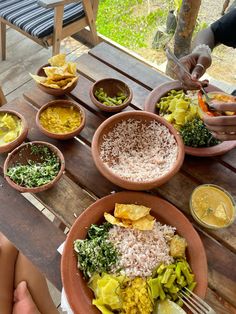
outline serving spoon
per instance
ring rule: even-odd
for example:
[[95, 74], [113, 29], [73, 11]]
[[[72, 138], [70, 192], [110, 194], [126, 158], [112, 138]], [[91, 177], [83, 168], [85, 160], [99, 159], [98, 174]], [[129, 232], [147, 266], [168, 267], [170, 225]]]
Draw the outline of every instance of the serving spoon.
[[[189, 78], [190, 79], [192, 80], [191, 74], [187, 70], [175, 55], [170, 49], [168, 46], [166, 49], [166, 54], [167, 58], [172, 60], [175, 64], [179, 66]], [[200, 90], [201, 90], [205, 97], [205, 102], [207, 106], [209, 111], [215, 111], [215, 108], [211, 106], [211, 100], [207, 93], [203, 87], [202, 86]]]

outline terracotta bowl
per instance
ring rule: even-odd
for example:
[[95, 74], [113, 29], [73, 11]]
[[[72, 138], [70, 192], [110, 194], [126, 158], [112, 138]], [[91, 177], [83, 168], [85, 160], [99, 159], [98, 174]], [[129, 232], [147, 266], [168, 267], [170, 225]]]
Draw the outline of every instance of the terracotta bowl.
[[236, 101], [236, 96], [219, 91], [213, 91], [208, 93], [210, 98], [211, 98], [211, 101], [215, 103], [222, 103], [223, 101], [215, 99], [215, 97], [220, 96], [218, 95], [226, 96], [226, 98], [224, 102], [235, 103]]
[[[60, 150], [55, 146], [49, 143], [45, 142], [37, 141], [26, 143], [16, 148], [9, 154], [4, 163], [4, 176], [9, 185], [15, 189], [23, 193], [28, 192], [33, 193], [37, 193], [48, 189], [54, 186], [56, 182], [60, 179], [64, 171], [65, 167], [65, 162], [64, 157]], [[27, 164], [30, 159], [37, 162], [42, 162], [40, 156], [36, 156], [32, 155], [30, 147], [32, 144], [40, 146], [46, 146], [59, 157], [60, 163], [60, 169], [56, 177], [50, 182], [44, 185], [38, 187], [30, 188], [21, 186], [17, 184], [6, 175], [8, 168], [16, 163]]]
[[[77, 79], [70, 87], [69, 87], [65, 89], [57, 89], [48, 87], [43, 85], [39, 83], [37, 83], [38, 88], [40, 89], [46, 93], [55, 96], [61, 96], [66, 94], [70, 92], [74, 89], [77, 84], [78, 78]], [[43, 68], [46, 67], [50, 66], [50, 64], [46, 64], [42, 66], [38, 69], [38, 70], [36, 74], [40, 76], [42, 76], [46, 77], [46, 75]]]
[[[48, 136], [48, 137], [60, 140], [66, 140], [72, 138], [80, 133], [84, 127], [86, 118], [85, 117], [85, 113], [81, 106], [74, 102], [67, 100], [59, 99], [61, 100], [57, 100], [51, 101], [42, 106], [38, 112], [37, 111], [36, 119], [36, 123], [41, 132]], [[71, 132], [62, 134], [57, 133], [53, 133], [49, 131], [42, 126], [40, 122], [40, 116], [44, 110], [48, 108], [49, 107], [72, 107], [76, 110], [81, 114], [82, 120], [80, 125], [78, 128]]]
[[[163, 84], [152, 91], [149, 95], [145, 102], [145, 106], [144, 107], [146, 111], [153, 113], [158, 114], [158, 111], [156, 105], [160, 100], [163, 97], [167, 95], [169, 91], [175, 89], [175, 90], [179, 90], [183, 89], [180, 82], [178, 81], [172, 81]], [[236, 147], [236, 141], [226, 141], [217, 145], [209, 147], [203, 148], [197, 148], [186, 146], [185, 147], [185, 153], [189, 155], [197, 156], [202, 157], [207, 157], [221, 155]], [[211, 92], [215, 91], [222, 92], [220, 89], [210, 84], [209, 85], [206, 89], [207, 92]]]
[[112, 213], [114, 210], [115, 203], [132, 204], [140, 204], [151, 208], [151, 214], [160, 222], [176, 227], [176, 232], [187, 240], [188, 245], [187, 250], [187, 259], [195, 275], [197, 285], [194, 291], [200, 297], [204, 298], [207, 288], [207, 263], [206, 256], [203, 245], [199, 236], [188, 219], [174, 206], [161, 198], [146, 193], [125, 191], [117, 193], [104, 197], [93, 204], [84, 211], [74, 223], [67, 237], [62, 256], [61, 267], [62, 280], [68, 301], [72, 309], [75, 314], [99, 314], [100, 312], [96, 307], [92, 305], [93, 293], [88, 287], [86, 282], [82, 274], [77, 268], [77, 259], [73, 251], [73, 242], [77, 239], [85, 239], [87, 235], [87, 231], [91, 224], [98, 224], [104, 221], [103, 215], [105, 211]]
[[22, 130], [18, 137], [13, 141], [5, 144], [5, 145], [0, 146], [0, 153], [4, 153], [9, 152], [18, 146], [26, 139], [28, 132], [28, 125], [26, 120], [23, 115], [13, 110], [0, 110], [0, 113], [7, 113], [13, 115], [14, 115], [20, 119], [22, 124]]
[[[181, 137], [177, 133], [173, 126], [167, 122], [167, 121], [155, 114], [142, 111], [134, 111], [130, 112], [125, 112], [119, 113], [111, 117], [106, 120], [100, 125], [96, 131], [92, 140], [92, 153], [93, 159], [97, 167], [101, 174], [113, 183], [123, 188], [133, 190], [142, 190], [151, 189], [158, 186], [162, 185], [178, 172], [183, 162], [184, 158], [184, 146]], [[178, 149], [177, 159], [167, 173], [154, 179], [147, 181], [132, 181], [121, 177], [116, 174], [109, 169], [104, 163], [100, 156], [101, 145], [103, 141], [103, 136], [112, 130], [116, 124], [125, 120], [130, 120], [128, 119], [141, 120], [145, 124], [151, 121], [156, 121], [168, 128], [170, 133], [173, 134], [177, 143]]]
[[[131, 101], [133, 96], [133, 92], [132, 91], [126, 83], [120, 80], [112, 78], [106, 78], [98, 81], [93, 84], [90, 89], [90, 97], [94, 105], [98, 107], [100, 110], [108, 112], [118, 112], [122, 110], [129, 105]], [[104, 92], [106, 92], [109, 97], [113, 97], [117, 95], [118, 91], [123, 93], [128, 96], [127, 97], [126, 101], [119, 105], [112, 107], [114, 106], [109, 106], [105, 105], [96, 98], [95, 93], [99, 88], [103, 88]]]

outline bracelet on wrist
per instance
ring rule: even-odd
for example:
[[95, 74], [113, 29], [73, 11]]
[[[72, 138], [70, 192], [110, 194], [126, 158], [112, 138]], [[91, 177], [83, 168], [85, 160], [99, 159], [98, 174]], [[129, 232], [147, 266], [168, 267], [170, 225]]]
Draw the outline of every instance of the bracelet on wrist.
[[192, 50], [192, 53], [207, 52], [210, 56], [211, 54], [211, 50], [209, 46], [205, 44], [201, 44], [197, 46]]

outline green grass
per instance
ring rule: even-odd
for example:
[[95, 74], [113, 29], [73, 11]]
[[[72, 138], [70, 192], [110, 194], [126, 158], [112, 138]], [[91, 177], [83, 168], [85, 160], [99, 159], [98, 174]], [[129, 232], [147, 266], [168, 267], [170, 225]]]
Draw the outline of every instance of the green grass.
[[149, 46], [150, 37], [155, 34], [158, 25], [164, 24], [165, 22], [168, 11], [158, 8], [154, 11], [148, 14], [146, 6], [145, 7], [146, 0], [100, 0], [97, 21], [97, 28], [100, 33], [118, 43], [130, 49], [134, 50], [138, 48], [145, 48]]

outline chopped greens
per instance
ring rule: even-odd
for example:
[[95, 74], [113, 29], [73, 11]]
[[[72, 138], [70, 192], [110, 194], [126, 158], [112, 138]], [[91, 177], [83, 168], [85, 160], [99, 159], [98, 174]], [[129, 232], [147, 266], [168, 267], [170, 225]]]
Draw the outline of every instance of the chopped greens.
[[108, 235], [108, 231], [114, 226], [111, 223], [107, 222], [106, 222], [101, 225], [97, 226], [99, 225], [92, 224], [89, 229], [88, 232], [88, 237], [89, 239], [93, 239], [97, 237], [107, 237]]
[[7, 174], [15, 183], [27, 188], [38, 187], [46, 184], [52, 181], [57, 175], [60, 169], [60, 163], [59, 159], [54, 152], [52, 152], [47, 146], [31, 145], [31, 155], [40, 156], [41, 162], [37, 162], [29, 159], [27, 164], [23, 164], [17, 163], [7, 169]]
[[91, 226], [88, 232], [88, 237], [84, 240], [75, 240], [74, 245], [74, 249], [77, 253], [78, 259], [78, 268], [82, 270], [85, 277], [90, 278], [96, 271], [97, 273], [108, 272], [111, 268], [111, 266], [115, 264], [117, 260], [118, 254], [112, 243], [107, 239], [109, 229], [113, 226], [109, 223], [105, 223], [101, 225], [91, 225]]
[[196, 118], [191, 121], [187, 122], [180, 130], [180, 133], [184, 142], [185, 146], [196, 147], [208, 147], [216, 145], [220, 143], [220, 141], [214, 138], [210, 132], [206, 127], [203, 122], [200, 118]]

